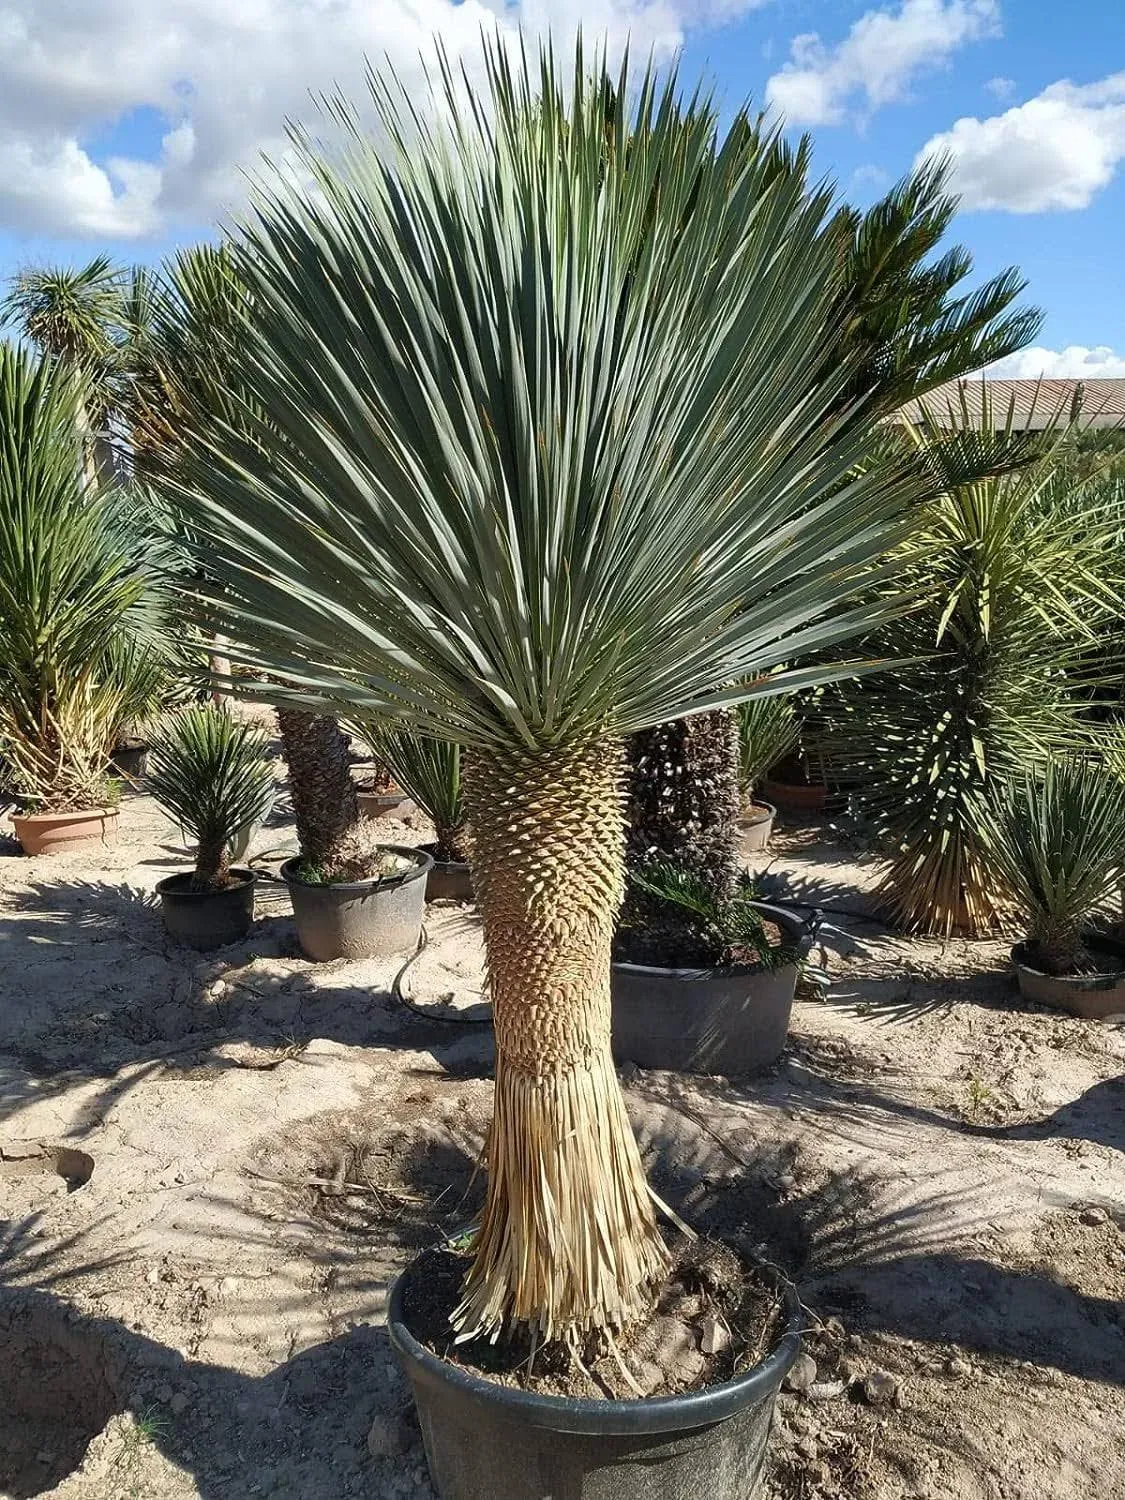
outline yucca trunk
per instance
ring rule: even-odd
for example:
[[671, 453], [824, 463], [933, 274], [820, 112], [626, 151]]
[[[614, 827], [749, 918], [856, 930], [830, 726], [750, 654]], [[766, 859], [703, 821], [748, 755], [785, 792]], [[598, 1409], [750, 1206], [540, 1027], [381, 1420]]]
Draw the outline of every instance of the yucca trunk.
[[[741, 806], [737, 728], [731, 712], [719, 710], [672, 721], [633, 735], [628, 743], [627, 858], [634, 868], [654, 862], [669, 863], [700, 878], [720, 902], [733, 894], [738, 870], [738, 822]], [[691, 923], [665, 903], [631, 886], [619, 940], [619, 955], [633, 962], [675, 967], [689, 959], [697, 941]]]
[[473, 838], [474, 882], [482, 916], [497, 1047], [494, 1116], [487, 1147], [487, 1201], [456, 1322], [465, 1331], [492, 1331], [514, 1319], [532, 1325], [543, 1338], [581, 1336], [599, 1328], [619, 1327], [644, 1310], [665, 1261], [651, 1199], [611, 1059], [610, 948], [624, 881], [623, 757], [620, 745], [605, 742], [580, 748], [467, 757], [465, 792]]
[[741, 806], [737, 728], [730, 710], [719, 710], [673, 721], [632, 736], [630, 743], [628, 852], [635, 862], [657, 859], [674, 863], [703, 879], [719, 898], [732, 894], [738, 867], [738, 820]]
[[1049, 924], [1043, 923], [1032, 935], [1036, 956], [1045, 972], [1055, 975], [1071, 975], [1080, 972], [1084, 949], [1080, 924], [1055, 921]]
[[345, 857], [346, 840], [359, 820], [358, 800], [350, 769], [350, 744], [334, 716], [279, 709], [277, 714], [284, 755], [289, 773], [289, 784], [300, 849], [307, 863], [324, 873], [330, 873]]
[[225, 840], [201, 840], [197, 850], [195, 871], [191, 883], [192, 890], [201, 891], [214, 891], [223, 889], [229, 882], [230, 862], [229, 847]]

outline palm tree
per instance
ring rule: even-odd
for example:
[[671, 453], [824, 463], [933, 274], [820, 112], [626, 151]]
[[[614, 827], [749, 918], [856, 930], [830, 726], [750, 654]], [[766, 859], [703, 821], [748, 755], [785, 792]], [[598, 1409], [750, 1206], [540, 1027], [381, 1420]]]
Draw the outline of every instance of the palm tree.
[[880, 890], [893, 919], [916, 931], [984, 936], [1004, 915], [1004, 894], [988, 850], [988, 800], [991, 788], [1010, 778], [1028, 776], [1055, 755], [1080, 748], [1088, 739], [1088, 706], [1074, 690], [1104, 674], [1109, 660], [1120, 674], [1125, 575], [1119, 543], [1125, 492], [1100, 477], [1075, 482], [1061, 462], [1070, 441], [1065, 425], [1048, 433], [1037, 462], [1014, 472], [971, 478], [990, 445], [962, 412], [962, 427], [950, 435], [931, 426], [910, 429], [914, 441], [943, 482], [902, 555], [903, 576], [918, 606], [871, 641], [872, 651], [904, 663], [848, 687], [839, 754], [856, 788], [852, 799], [888, 851], [889, 863]]
[[42, 354], [84, 378], [84, 400], [76, 410], [76, 420], [83, 435], [90, 476], [107, 483], [114, 475], [114, 441], [110, 426], [118, 405], [129, 302], [126, 276], [107, 256], [99, 256], [81, 268], [35, 267], [17, 274], [0, 303], [0, 325], [12, 326]]
[[[813, 650], [825, 652], [873, 623], [846, 603], [898, 534], [919, 482], [905, 460], [861, 469], [871, 427], [833, 416], [850, 369], [824, 370], [822, 350], [835, 336], [839, 262], [827, 233], [831, 196], [740, 147], [745, 116], [724, 136], [707, 101], [680, 102], [676, 79], [610, 77], [602, 65], [517, 62], [486, 45], [487, 103], [470, 108], [447, 68], [437, 110], [423, 119], [390, 76], [372, 78], [378, 147], [344, 101], [332, 106], [345, 143], [332, 154], [295, 135], [307, 192], [283, 180], [262, 186], [234, 254], [254, 305], [240, 348], [241, 418], [202, 425], [177, 491], [188, 522], [202, 537], [244, 659], [285, 680], [289, 701], [352, 708], [466, 746], [466, 799], [498, 1040], [494, 1117], [487, 1148], [488, 1194], [456, 1322], [465, 1333], [528, 1321], [546, 1338], [620, 1326], [647, 1306], [666, 1257], [610, 1057], [611, 936], [624, 882], [623, 735], [748, 697], [747, 680]], [[847, 671], [840, 663], [798, 676], [788, 687]], [[636, 100], [631, 116], [606, 110], [611, 96]]]

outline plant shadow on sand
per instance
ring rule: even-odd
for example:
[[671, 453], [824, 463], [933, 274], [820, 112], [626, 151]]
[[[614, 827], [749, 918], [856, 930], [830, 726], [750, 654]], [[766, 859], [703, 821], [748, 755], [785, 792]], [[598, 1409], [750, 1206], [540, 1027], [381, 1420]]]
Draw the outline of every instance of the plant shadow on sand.
[[[67, 1301], [68, 1288], [89, 1272], [73, 1240], [44, 1249], [36, 1221], [10, 1225], [0, 1244], [0, 1324], [6, 1335], [0, 1486], [20, 1497], [41, 1493], [80, 1464], [92, 1439], [90, 1494], [117, 1493], [99, 1480], [122, 1463], [166, 1460], [186, 1474], [202, 1500], [247, 1500], [262, 1494], [313, 1500], [381, 1492], [375, 1479], [422, 1463], [419, 1435], [410, 1424], [408, 1393], [380, 1321], [390, 1278], [385, 1254], [369, 1256], [375, 1244], [392, 1246], [396, 1265], [464, 1219], [480, 1200], [474, 1152], [450, 1142], [436, 1152], [430, 1143], [396, 1157], [391, 1190], [357, 1207], [353, 1196], [320, 1192], [310, 1214], [324, 1286], [356, 1312], [350, 1326], [256, 1376], [177, 1351], [111, 1318], [79, 1316]], [[837, 1174], [808, 1193], [792, 1187], [785, 1151], [726, 1146], [699, 1130], [675, 1099], [653, 1102], [647, 1091], [630, 1097], [648, 1169], [657, 1190], [697, 1229], [746, 1241], [796, 1277], [809, 1309], [810, 1330], [830, 1313], [843, 1313], [849, 1328], [943, 1346], [952, 1343], [999, 1361], [1021, 1361], [1088, 1379], [1123, 1383], [1121, 1309], [1108, 1299], [1086, 1296], [1046, 1274], [1007, 1269], [942, 1246], [948, 1205], [938, 1196], [910, 1205], [886, 1200], [886, 1187], [857, 1173]], [[263, 1291], [275, 1320], [300, 1309], [309, 1291], [281, 1280]], [[394, 1427], [399, 1447], [391, 1460], [372, 1458], [364, 1440], [377, 1414]], [[303, 1149], [311, 1177], [325, 1171], [324, 1140], [309, 1140]], [[37, 1467], [27, 1445], [32, 1440], [50, 1461]], [[11, 1428], [22, 1421], [28, 1439], [13, 1437]], [[424, 1482], [411, 1481], [411, 1494], [426, 1494]], [[370, 1146], [377, 1150], [379, 1127], [372, 1124]], [[276, 1232], [266, 1224], [262, 1244]]]
[[[257, 904], [258, 918], [246, 941], [209, 954], [174, 947], [166, 936], [154, 896], [128, 885], [70, 879], [33, 882], [26, 891], [6, 893], [14, 919], [0, 922], [0, 959], [5, 977], [5, 1004], [0, 1020], [0, 1056], [7, 1074], [0, 1120], [10, 1121], [30, 1096], [69, 1090], [85, 1079], [105, 1079], [114, 1098], [168, 1069], [215, 1073], [235, 1067], [268, 1068], [297, 1055], [314, 1039], [349, 1047], [375, 1047], [428, 1052], [443, 1071], [465, 1077], [490, 1075], [495, 1050], [489, 1024], [456, 1024], [440, 1005], [415, 1011], [392, 996], [393, 982], [409, 954], [370, 963], [314, 965], [301, 956], [284, 889], [265, 881]], [[442, 920], [461, 925], [472, 940], [475, 918], [454, 912]]]

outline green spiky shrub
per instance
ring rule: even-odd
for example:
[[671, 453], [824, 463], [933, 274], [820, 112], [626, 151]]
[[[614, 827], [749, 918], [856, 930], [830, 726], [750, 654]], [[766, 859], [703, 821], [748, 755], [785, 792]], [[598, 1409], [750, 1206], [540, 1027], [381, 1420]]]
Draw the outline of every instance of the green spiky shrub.
[[[667, 80], [520, 60], [487, 46], [483, 106], [464, 110], [457, 80], [445, 74], [435, 109], [420, 114], [387, 75], [372, 79], [378, 142], [344, 102], [332, 107], [346, 144], [326, 152], [297, 134], [298, 172], [263, 185], [233, 251], [254, 307], [239, 353], [244, 403], [192, 433], [178, 494], [244, 658], [287, 682], [289, 700], [387, 720], [466, 747], [465, 797], [495, 1020], [497, 1063], [486, 1198], [456, 1324], [466, 1335], [523, 1322], [547, 1340], [619, 1327], [646, 1311], [667, 1261], [609, 1048], [611, 941], [624, 885], [623, 736], [744, 698], [748, 679], [872, 629], [882, 606], [847, 606], [902, 530], [920, 484], [906, 460], [862, 467], [877, 418], [836, 416], [851, 369], [823, 367], [836, 330], [839, 257], [829, 234], [830, 193], [744, 147], [746, 114], [721, 131], [711, 105]], [[845, 653], [810, 676], [847, 673]]]
[[659, 860], [645, 867], [630, 870], [630, 881], [658, 906], [675, 910], [687, 932], [693, 962], [703, 966], [752, 965], [771, 971], [796, 962], [800, 950], [793, 944], [771, 943], [763, 917], [756, 905], [761, 897], [753, 879], [744, 873], [737, 881], [733, 893], [719, 900], [708, 883], [690, 872]]
[[230, 847], [241, 831], [264, 820], [273, 804], [274, 780], [264, 732], [235, 718], [227, 709], [211, 704], [199, 704], [183, 710], [164, 723], [150, 750], [149, 790], [154, 799], [197, 847], [191, 889], [203, 892], [223, 890], [230, 884]]
[[462, 779], [462, 752], [458, 744], [384, 726], [370, 731], [366, 735], [373, 754], [399, 786], [434, 823], [436, 836], [435, 858], [441, 862], [468, 862], [468, 850]]
[[[958, 199], [947, 190], [949, 164], [927, 163], [912, 172], [864, 212], [844, 206], [828, 226], [840, 259], [834, 338], [824, 354], [829, 369], [847, 361], [853, 372], [839, 399], [842, 418], [856, 400], [865, 423], [874, 402], [888, 416], [904, 403], [1021, 348], [1034, 337], [1042, 318], [1036, 309], [1015, 305], [1026, 283], [1013, 267], [969, 291], [965, 289], [974, 265], [963, 245], [943, 245], [954, 223]], [[746, 768], [736, 762], [736, 740], [727, 715], [712, 714], [701, 724], [678, 722], [640, 733], [630, 743], [630, 864], [658, 855], [710, 881], [716, 896], [732, 891], [737, 865], [739, 803], [734, 789], [738, 778], [746, 795]], [[825, 779], [826, 701], [816, 694], [792, 700], [799, 724], [783, 776], [801, 782]], [[767, 149], [759, 128], [748, 126], [730, 148], [753, 153]], [[872, 453], [899, 446], [895, 429], [890, 425], [874, 438]], [[633, 944], [640, 939], [639, 906], [647, 899], [635, 888], [631, 893]], [[762, 723], [781, 712], [764, 704], [753, 709]], [[745, 719], [738, 726], [737, 744], [747, 747]], [[778, 157], [773, 168], [781, 173], [794, 165]]]
[[760, 782], [770, 768], [796, 748], [801, 737], [801, 722], [792, 699], [783, 695], [755, 697], [739, 705], [737, 712], [739, 759], [739, 782], [744, 803], [750, 803]]
[[128, 653], [160, 652], [167, 640], [169, 560], [164, 539], [146, 527], [138, 510], [116, 488], [102, 488], [86, 478], [77, 414], [85, 393], [82, 381], [59, 363], [41, 361], [7, 343], [0, 343], [0, 776], [6, 789], [37, 810], [58, 811], [97, 808], [107, 800], [106, 768], [119, 726], [128, 712], [131, 688], [120, 664]]
[[989, 788], [1025, 774], [1087, 741], [1089, 705], [1075, 690], [1122, 658], [1123, 558], [1114, 541], [1120, 530], [1122, 494], [1100, 480], [1074, 483], [1056, 461], [1068, 438], [1064, 427], [1045, 435], [1037, 461], [1012, 472], [958, 483], [962, 463], [977, 468], [983, 438], [960, 413], [960, 430], [912, 429], [914, 441], [947, 483], [926, 509], [901, 558], [917, 606], [868, 643], [873, 654], [903, 663], [851, 685], [838, 727], [838, 758], [855, 785], [854, 802], [889, 857], [879, 893], [892, 918], [909, 929], [936, 934], [986, 935], [1003, 917], [1003, 898], [985, 850]]
[[1094, 756], [1075, 756], [1048, 763], [1041, 773], [1014, 778], [991, 787], [986, 812], [987, 856], [1004, 890], [1027, 923], [1029, 961], [1052, 975], [1069, 975], [1096, 968], [1098, 962], [1087, 953], [1083, 937], [1096, 917], [1105, 917], [1120, 888], [1125, 862], [1125, 782]]

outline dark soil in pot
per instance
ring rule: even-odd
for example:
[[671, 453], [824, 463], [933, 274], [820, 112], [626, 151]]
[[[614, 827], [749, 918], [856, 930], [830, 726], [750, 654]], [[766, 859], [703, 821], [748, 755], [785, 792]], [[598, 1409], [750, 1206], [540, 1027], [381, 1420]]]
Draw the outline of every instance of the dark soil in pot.
[[443, 860], [438, 858], [438, 844], [430, 843], [416, 846], [435, 861], [427, 879], [426, 896], [427, 901], [450, 900], [467, 903], [475, 899], [472, 883], [470, 866], [467, 861]]
[[279, 874], [288, 887], [301, 947], [309, 958], [323, 962], [341, 958], [354, 959], [389, 956], [416, 948], [423, 920], [427, 878], [433, 863], [429, 855], [413, 847], [386, 844], [379, 848], [404, 859], [408, 866], [400, 873], [364, 881], [328, 882], [310, 880], [302, 874], [303, 861], [298, 857], [284, 862]]
[[773, 968], [759, 963], [736, 963], [719, 966], [660, 967], [615, 961], [612, 968], [613, 1044], [615, 1058], [648, 1068], [729, 1076], [750, 1074], [768, 1068], [779, 1059], [786, 1043], [800, 960], [812, 946], [812, 929], [809, 921], [781, 908], [755, 902], [756, 907], [793, 955], [792, 961]]
[[777, 1392], [800, 1347], [798, 1306], [792, 1290], [721, 1243], [679, 1241], [674, 1267], [651, 1317], [617, 1337], [618, 1354], [630, 1370], [631, 1386], [611, 1352], [583, 1361], [593, 1381], [562, 1351], [540, 1348], [531, 1362], [526, 1341], [453, 1343], [449, 1322], [467, 1264], [466, 1256], [447, 1248], [429, 1252], [413, 1263], [392, 1289], [388, 1330], [411, 1379], [434, 1484], [442, 1500], [698, 1500], [747, 1500], [756, 1493]]
[[165, 928], [177, 943], [203, 952], [241, 941], [250, 930], [253, 920], [257, 874], [253, 870], [236, 868], [231, 871], [231, 882], [223, 889], [215, 891], [198, 891], [191, 888], [191, 873], [176, 874], [160, 881], [157, 886]]
[[1090, 934], [1084, 939], [1091, 962], [1089, 972], [1070, 975], [1055, 975], [1045, 972], [1040, 965], [1033, 944], [1018, 943], [1012, 950], [1021, 995], [1027, 1000], [1061, 1009], [1085, 1019], [1099, 1019], [1125, 1015], [1125, 945], [1098, 934]]

